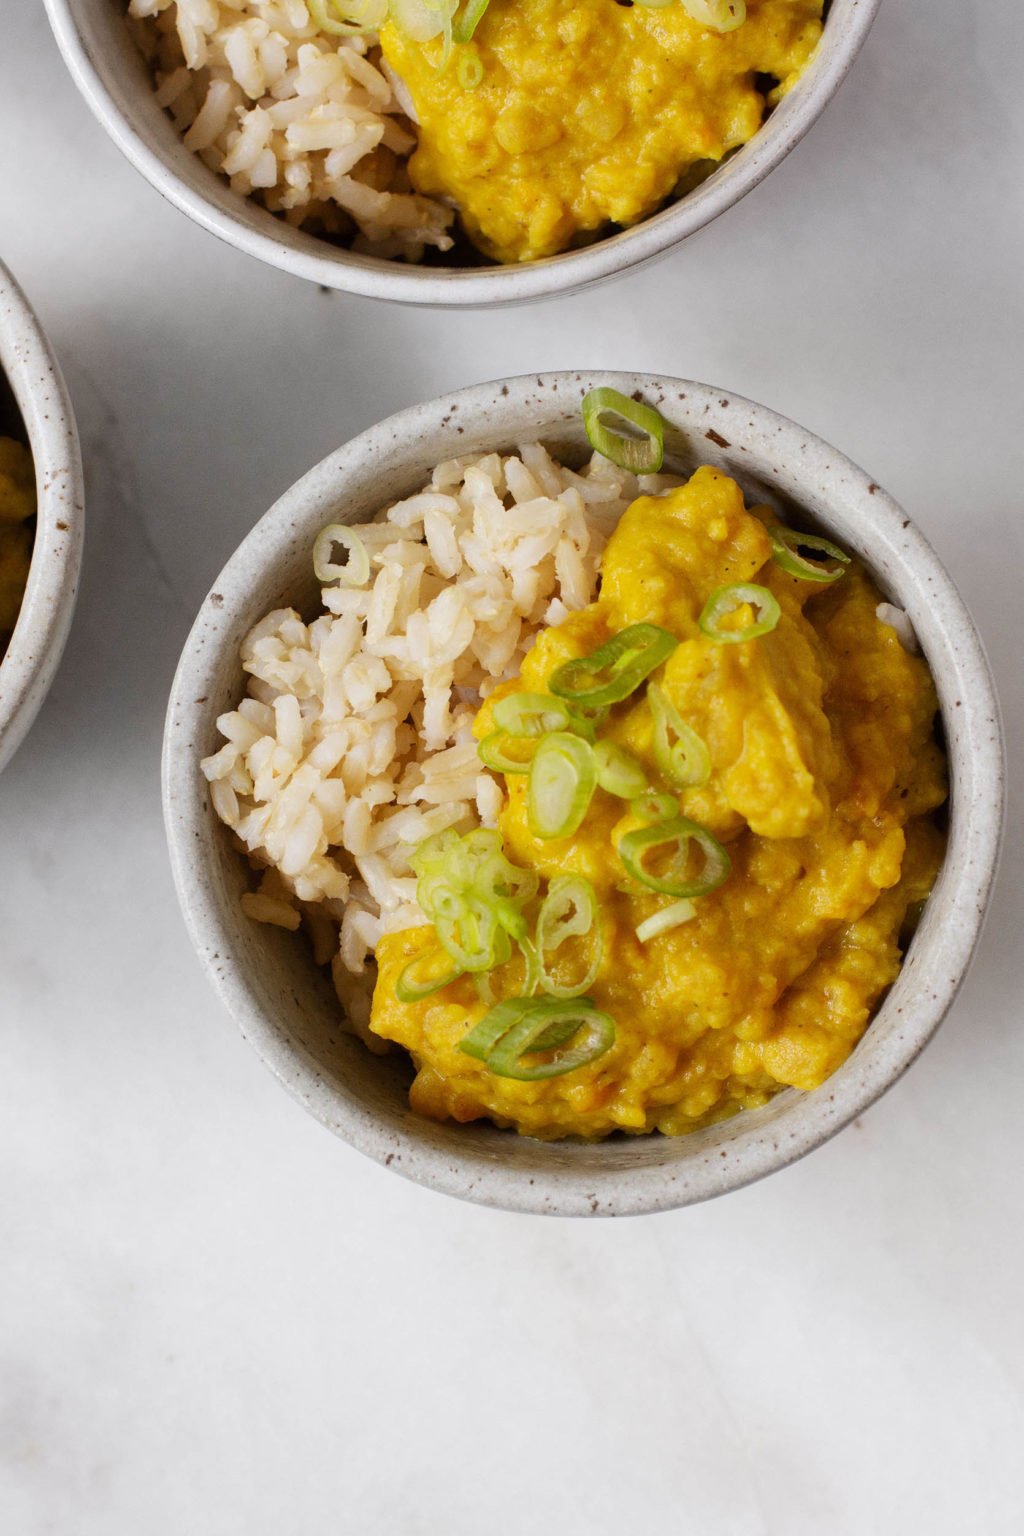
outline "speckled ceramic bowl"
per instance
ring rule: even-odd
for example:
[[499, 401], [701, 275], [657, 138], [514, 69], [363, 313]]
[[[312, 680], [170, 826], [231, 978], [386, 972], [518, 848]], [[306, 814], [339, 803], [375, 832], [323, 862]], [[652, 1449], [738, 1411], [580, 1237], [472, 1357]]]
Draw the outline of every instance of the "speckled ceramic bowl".
[[34, 457], [38, 492], [36, 534], [27, 588], [12, 639], [0, 665], [0, 771], [7, 764], [29, 729], [57, 670], [73, 615], [81, 557], [84, 521], [83, 475], [75, 421], [61, 371], [30, 305], [7, 268], [0, 262], [0, 433], [6, 429], [8, 414], [19, 413]]
[[863, 43], [881, 0], [830, 0], [824, 37], [814, 63], [753, 139], [696, 190], [639, 225], [575, 252], [511, 267], [439, 268], [389, 262], [353, 253], [286, 225], [252, 202], [238, 196], [183, 145], [174, 125], [156, 103], [148, 73], [123, 23], [128, 0], [44, 0], [55, 35], [75, 79], [92, 110], [127, 157], [163, 195], [207, 229], [234, 246], [277, 267], [322, 285], [377, 298], [427, 305], [479, 306], [523, 302], [551, 294], [572, 292], [650, 261], [708, 224], [763, 181], [801, 139], [837, 91]]
[[[664, 1210], [726, 1192], [789, 1164], [849, 1123], [901, 1075], [932, 1035], [959, 990], [977, 941], [997, 863], [1003, 807], [1003, 759], [997, 706], [985, 653], [952, 581], [909, 518], [866, 474], [822, 441], [765, 408], [699, 384], [639, 375], [562, 373], [481, 385], [403, 412], [366, 432], [310, 471], [264, 516], [219, 576], [186, 643], [169, 702], [164, 751], [165, 816], [175, 880], [192, 939], [213, 982], [245, 1034], [285, 1087], [330, 1129], [398, 1173], [466, 1199], [529, 1212], [608, 1215]], [[643, 394], [673, 424], [667, 442], [669, 467], [686, 470], [708, 461], [734, 474], [752, 499], [774, 502], [806, 525], [811, 521], [867, 561], [884, 592], [909, 615], [937, 680], [952, 772], [951, 827], [947, 858], [902, 972], [857, 1050], [827, 1084], [811, 1095], [785, 1090], [767, 1106], [683, 1138], [617, 1138], [596, 1145], [540, 1143], [481, 1125], [436, 1124], [409, 1111], [402, 1060], [372, 1056], [339, 1026], [339, 1004], [304, 943], [284, 931], [254, 925], [240, 911], [247, 870], [210, 807], [198, 760], [219, 746], [214, 721], [245, 693], [238, 648], [247, 630], [271, 608], [287, 604], [315, 609], [318, 598], [309, 555], [315, 534], [327, 521], [358, 520], [419, 487], [434, 464], [453, 455], [503, 449], [536, 437], [578, 462], [587, 452], [579, 412], [582, 394], [600, 382]]]

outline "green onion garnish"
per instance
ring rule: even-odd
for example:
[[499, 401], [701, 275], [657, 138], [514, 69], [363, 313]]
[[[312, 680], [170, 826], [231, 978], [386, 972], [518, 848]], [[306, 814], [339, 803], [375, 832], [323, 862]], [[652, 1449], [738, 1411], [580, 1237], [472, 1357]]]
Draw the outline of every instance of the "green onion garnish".
[[664, 907], [642, 922], [635, 930], [637, 939], [643, 943], [660, 934], [682, 925], [691, 920], [696, 914], [696, 908], [691, 900], [684, 898]]
[[413, 1003], [432, 995], [458, 978], [462, 973], [444, 949], [435, 948], [423, 952], [414, 958], [404, 967], [395, 984], [395, 992], [400, 1002]]
[[[656, 473], [663, 465], [665, 422], [656, 410], [609, 387], [600, 387], [590, 391], [582, 400], [582, 411], [585, 430], [590, 446], [619, 467], [637, 474]], [[637, 433], [625, 433], [606, 424], [602, 418], [606, 413], [615, 415], [636, 429]]]
[[599, 708], [625, 700], [673, 652], [679, 643], [674, 635], [653, 624], [639, 623], [622, 630], [588, 656], [574, 659], [559, 666], [547, 681], [551, 692], [569, 701], [574, 708]]
[[307, 0], [307, 7], [311, 19], [320, 30], [333, 35], [350, 36], [378, 31], [388, 16], [388, 0]]
[[507, 774], [528, 772], [537, 744], [536, 738], [514, 735], [500, 730], [489, 733], [478, 744], [478, 756], [489, 769]]
[[[332, 524], [322, 529], [314, 542], [313, 551], [314, 570], [318, 580], [323, 584], [338, 582], [343, 586], [359, 587], [365, 584], [370, 574], [370, 559], [365, 545], [359, 535], [346, 525]], [[348, 554], [344, 564], [335, 563], [332, 558], [336, 546], [341, 546]]]
[[[773, 594], [765, 587], [751, 583], [740, 583], [720, 587], [711, 593], [699, 618], [699, 627], [707, 637], [719, 643], [740, 643], [758, 638], [774, 630], [781, 615], [779, 603]], [[740, 608], [748, 605], [754, 608], [758, 616], [754, 622], [741, 629], [723, 628], [722, 621]]]
[[533, 999], [527, 996], [505, 1000], [492, 1007], [459, 1044], [459, 1048], [463, 1053], [485, 1062], [489, 1055], [505, 1033], [520, 1019], [533, 1004]]
[[425, 840], [410, 856], [410, 864], [418, 877], [417, 901], [433, 924], [439, 941], [460, 971], [476, 973], [493, 969], [511, 958], [510, 938], [522, 944], [528, 935], [524, 909], [537, 893], [540, 878], [534, 872], [512, 864], [504, 855], [499, 833], [481, 828], [462, 837], [450, 829]]
[[469, 91], [477, 89], [484, 79], [484, 66], [479, 54], [474, 47], [470, 47], [458, 55], [456, 68], [458, 83], [463, 90]]
[[[455, 42], [461, 44], [466, 44], [470, 43], [483, 16], [488, 8], [489, 0], [468, 0], [454, 23], [453, 34]], [[481, 79], [483, 71], [481, 64]]]
[[[697, 23], [722, 33], [727, 33], [741, 26], [746, 19], [746, 0], [681, 0], [685, 12]], [[638, 0], [638, 3], [651, 3], [651, 0]]]
[[595, 752], [598, 785], [607, 792], [622, 799], [632, 800], [643, 793], [647, 786], [648, 776], [641, 762], [629, 751], [608, 740], [602, 740], [596, 745]]
[[510, 955], [510, 945], [505, 927], [499, 924], [495, 908], [476, 897], [462, 897], [460, 910], [449, 915], [438, 914], [434, 919], [434, 926], [439, 940], [451, 958], [462, 971], [471, 972], [490, 971], [506, 961]]
[[631, 801], [630, 810], [633, 816], [647, 824], [652, 824], [673, 819], [679, 815], [679, 806], [677, 800], [671, 795], [649, 791]]
[[[729, 857], [721, 843], [706, 829], [687, 818], [676, 816], [670, 820], [657, 823], [626, 833], [620, 841], [618, 849], [621, 860], [628, 873], [647, 887], [671, 896], [691, 898], [705, 895], [719, 887], [726, 880], [731, 867]], [[668, 867], [658, 874], [644, 864], [644, 857], [660, 849], [672, 854]], [[695, 845], [703, 856], [703, 870], [694, 876], [688, 868], [691, 845]]]
[[[831, 542], [822, 538], [799, 533], [782, 525], [776, 525], [770, 529], [774, 561], [791, 576], [821, 584], [830, 584], [841, 578], [851, 557]], [[815, 551], [826, 557], [832, 564], [808, 557], [803, 551]]]
[[[615, 1024], [609, 1014], [599, 1011], [587, 997], [571, 1000], [518, 998], [502, 1003], [488, 1013], [459, 1044], [463, 1052], [484, 1062], [495, 1075], [521, 1081], [540, 1081], [569, 1073], [596, 1060], [611, 1048], [615, 1040]], [[553, 1060], [527, 1065], [523, 1057], [554, 1051]], [[582, 1031], [587, 1030], [581, 1042], [566, 1052], [559, 1049]]]
[[568, 732], [554, 732], [541, 739], [530, 766], [527, 795], [528, 823], [535, 836], [545, 839], [568, 837], [577, 830], [590, 804], [597, 781], [594, 749], [579, 737]]
[[[603, 956], [603, 933], [598, 917], [598, 905], [596, 895], [590, 882], [579, 876], [562, 876], [553, 881], [539, 911], [536, 932], [536, 951], [539, 961], [539, 981], [545, 992], [556, 998], [563, 1000], [580, 996], [592, 986], [598, 974]], [[566, 986], [558, 983], [552, 975], [546, 962], [546, 956], [554, 953], [564, 943], [574, 937], [584, 938], [592, 934], [590, 963], [585, 973], [576, 984]]]
[[568, 706], [560, 699], [548, 694], [528, 692], [517, 692], [504, 697], [494, 705], [492, 713], [495, 727], [517, 737], [538, 737], [553, 731], [565, 730], [569, 723], [570, 715]]
[[701, 737], [686, 723], [663, 689], [653, 683], [648, 686], [647, 696], [651, 706], [654, 722], [653, 746], [655, 758], [662, 773], [668, 782], [679, 788], [699, 787], [707, 783], [711, 772], [711, 761], [708, 749]]

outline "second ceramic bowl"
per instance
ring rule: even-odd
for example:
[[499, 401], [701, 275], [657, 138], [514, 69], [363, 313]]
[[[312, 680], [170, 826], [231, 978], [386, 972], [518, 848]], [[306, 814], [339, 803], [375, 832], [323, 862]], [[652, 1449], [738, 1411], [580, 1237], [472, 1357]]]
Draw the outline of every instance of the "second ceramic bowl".
[[283, 223], [251, 200], [241, 198], [184, 146], [170, 119], [157, 103], [150, 77], [124, 23], [128, 0], [44, 0], [56, 38], [71, 71], [92, 110], [128, 158], [162, 194], [201, 225], [246, 253], [318, 284], [378, 298], [438, 306], [488, 306], [520, 302], [575, 291], [648, 262], [707, 225], [757, 186], [795, 147], [835, 94], [861, 48], [881, 0], [830, 0], [824, 35], [812, 64], [755, 137], [697, 189], [640, 224], [581, 249], [552, 258], [508, 267], [441, 268], [411, 265], [357, 254]]
[[0, 662], [0, 771], [7, 764], [26, 734], [55, 675], [67, 637], [75, 605], [84, 531], [84, 484], [78, 437], [70, 400], [58, 364], [31, 306], [10, 272], [0, 262], [0, 389], [6, 384], [26, 437], [34, 459], [38, 500], [35, 538], [28, 581], [17, 623], [5, 655]]
[[[560, 373], [481, 385], [405, 411], [366, 432], [312, 469], [264, 516], [219, 576], [183, 650], [169, 705], [164, 748], [164, 806], [174, 877], [192, 940], [217, 990], [260, 1055], [288, 1090], [326, 1126], [398, 1173], [451, 1194], [516, 1210], [562, 1214], [626, 1214], [671, 1208], [723, 1193], [789, 1164], [849, 1123], [900, 1076], [935, 1031], [959, 988], [976, 945], [997, 863], [1003, 804], [1003, 762], [998, 712], [988, 666], [974, 626], [949, 576], [906, 514], [862, 471], [819, 439], [763, 407], [700, 384], [643, 375]], [[372, 1055], [340, 1026], [338, 999], [303, 941], [251, 922], [239, 908], [248, 873], [226, 830], [213, 813], [198, 763], [218, 746], [216, 719], [245, 693], [239, 650], [244, 635], [268, 610], [285, 604], [314, 610], [318, 597], [309, 551], [324, 523], [364, 519], [423, 484], [433, 465], [451, 456], [501, 449], [538, 438], [573, 463], [588, 453], [580, 417], [581, 396], [600, 383], [641, 394], [668, 419], [667, 464], [682, 472], [708, 461], [737, 477], [748, 497], [813, 522], [867, 562], [884, 593], [910, 616], [937, 683], [951, 769], [950, 837], [945, 863], [899, 977], [852, 1056], [823, 1087], [810, 1095], [786, 1090], [766, 1106], [682, 1138], [617, 1138], [598, 1144], [540, 1143], [483, 1125], [437, 1124], [410, 1112], [401, 1063]]]

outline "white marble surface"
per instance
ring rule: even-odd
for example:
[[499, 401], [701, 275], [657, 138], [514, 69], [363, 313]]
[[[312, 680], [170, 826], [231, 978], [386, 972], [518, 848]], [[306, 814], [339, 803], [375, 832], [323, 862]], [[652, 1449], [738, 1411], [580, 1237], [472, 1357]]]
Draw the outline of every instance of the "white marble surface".
[[207, 990], [180, 923], [165, 861], [157, 793], [163, 699], [193, 612], [229, 551], [280, 490], [337, 443], [399, 406], [480, 377], [560, 366], [627, 366], [687, 374], [762, 398], [837, 443], [905, 501], [957, 576], [982, 625], [1001, 683], [1018, 790], [1024, 711], [1021, 657], [1023, 14], [1017, 0], [890, 0], [842, 96], [792, 159], [737, 211], [658, 267], [583, 298], [503, 314], [419, 314], [324, 294], [234, 254], [159, 200], [110, 145], [65, 76], [37, 0], [1, 0], [0, 249], [33, 297], [65, 364], [82, 428], [91, 492], [83, 596], [62, 673], [33, 734], [0, 784], [0, 1529], [12, 1536], [279, 1536], [279, 1532], [471, 1536], [664, 1528], [700, 1536], [1011, 1536], [1022, 1530], [1024, 1036], [1020, 1030], [1021, 826], [1015, 806], [1001, 889], [974, 973], [940, 1036], [904, 1082], [855, 1128], [793, 1170], [708, 1207], [620, 1224], [549, 1222], [477, 1210], [409, 1186], [337, 1143], [282, 1094]]

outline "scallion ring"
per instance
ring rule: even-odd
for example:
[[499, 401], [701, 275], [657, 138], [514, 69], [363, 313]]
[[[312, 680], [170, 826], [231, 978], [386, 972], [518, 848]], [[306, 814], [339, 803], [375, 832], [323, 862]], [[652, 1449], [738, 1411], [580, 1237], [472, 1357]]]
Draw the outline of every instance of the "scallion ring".
[[637, 939], [643, 944], [654, 937], [689, 922], [696, 914], [696, 908], [693, 902], [685, 897], [659, 910], [639, 924], [635, 930]]
[[431, 948], [414, 957], [403, 969], [396, 981], [395, 990], [398, 1001], [407, 1004], [420, 1001], [432, 995], [457, 979], [463, 973], [443, 948]]
[[477, 752], [484, 765], [492, 770], [506, 774], [524, 774], [528, 772], [538, 743], [536, 738], [512, 735], [506, 731], [498, 730], [488, 734], [478, 743]]
[[[832, 584], [845, 574], [844, 568], [850, 564], [851, 557], [830, 541], [819, 537], [799, 533], [782, 525], [777, 525], [769, 530], [772, 542], [773, 560], [787, 573], [798, 578], [820, 584]], [[815, 551], [826, 557], [830, 564], [810, 558], [802, 551]]]
[[[591, 447], [618, 466], [636, 474], [656, 473], [663, 466], [665, 422], [656, 410], [609, 387], [599, 387], [589, 392], [583, 399], [582, 408], [585, 431]], [[613, 414], [630, 425], [637, 432], [627, 434], [606, 424], [602, 418], [607, 414]]]
[[[572, 1072], [600, 1058], [612, 1048], [616, 1035], [614, 1020], [586, 998], [571, 1000], [518, 998], [496, 1005], [460, 1043], [461, 1051], [484, 1062], [495, 1075], [519, 1081], [541, 1081]], [[528, 1064], [523, 1058], [541, 1053], [555, 1052], [551, 1061]], [[579, 1035], [581, 1030], [587, 1031], [580, 1043], [563, 1052], [560, 1048]]]
[[620, 631], [591, 654], [568, 661], [557, 668], [548, 680], [549, 690], [576, 709], [602, 708], [621, 701], [630, 696], [650, 674], [672, 654], [679, 642], [671, 633], [653, 624], [639, 623]]
[[307, 0], [307, 7], [311, 19], [320, 30], [332, 35], [351, 36], [378, 31], [388, 17], [388, 0]]
[[[729, 856], [721, 844], [708, 830], [692, 820], [679, 816], [625, 833], [617, 847], [623, 864], [630, 876], [649, 888], [677, 898], [691, 898], [705, 895], [718, 888], [726, 879], [731, 868]], [[672, 854], [668, 869], [658, 872], [645, 865], [645, 857], [659, 850]], [[703, 868], [696, 876], [688, 870], [691, 845], [696, 846], [703, 857]]]
[[[456, 43], [467, 44], [471, 42], [478, 26], [488, 7], [489, 0], [466, 0], [466, 4], [454, 22], [453, 35]], [[481, 65], [481, 79], [483, 73]]]
[[491, 1008], [488, 1012], [459, 1043], [459, 1048], [463, 1053], [481, 1061], [486, 1061], [489, 1054], [508, 1030], [512, 1028], [533, 1004], [533, 999], [527, 996], [505, 1000]]
[[566, 732], [555, 732], [542, 737], [530, 765], [527, 793], [527, 810], [530, 829], [539, 838], [550, 839], [570, 836], [578, 829], [589, 807], [597, 782], [594, 749], [579, 737]]
[[[587, 992], [597, 978], [603, 957], [603, 937], [596, 894], [591, 883], [582, 876], [561, 876], [552, 882], [538, 914], [536, 930], [536, 952], [539, 963], [539, 982], [545, 992], [558, 999], [574, 998]], [[574, 983], [567, 984], [556, 980], [549, 967], [548, 958], [570, 939], [591, 937], [589, 964], [584, 974]]]
[[679, 805], [677, 800], [671, 795], [649, 791], [632, 800], [630, 807], [631, 815], [648, 825], [673, 819], [679, 815]]
[[652, 682], [646, 690], [654, 721], [653, 748], [656, 762], [665, 778], [677, 788], [700, 787], [707, 783], [711, 772], [711, 759], [707, 746], [699, 735], [684, 720], [664, 690]]
[[493, 910], [479, 898], [465, 897], [458, 916], [437, 916], [434, 920], [435, 931], [439, 940], [451, 958], [462, 971], [471, 972], [490, 971], [510, 958], [511, 948], [507, 932], [499, 923]]
[[727, 33], [740, 27], [746, 19], [746, 0], [682, 0], [683, 9], [697, 23], [722, 33]]
[[516, 737], [540, 737], [550, 732], [567, 729], [571, 713], [565, 701], [551, 695], [532, 692], [516, 692], [506, 696], [494, 704], [492, 712], [495, 727]]
[[[699, 627], [706, 636], [718, 643], [741, 643], [759, 638], [774, 630], [781, 616], [781, 610], [777, 599], [766, 587], [751, 583], [739, 583], [720, 587], [711, 593], [699, 618]], [[723, 628], [723, 621], [744, 606], [753, 607], [757, 615], [754, 621], [741, 629]]]
[[596, 744], [595, 753], [598, 786], [618, 798], [632, 800], [643, 794], [648, 782], [648, 776], [642, 763], [630, 752], [612, 741], [605, 739]]
[[[315, 540], [313, 548], [313, 561], [316, 578], [323, 584], [337, 582], [346, 587], [362, 587], [370, 576], [370, 559], [365, 544], [354, 530], [342, 524], [331, 524], [322, 529]], [[344, 564], [337, 563], [332, 558], [336, 546], [342, 547], [348, 554]]]

